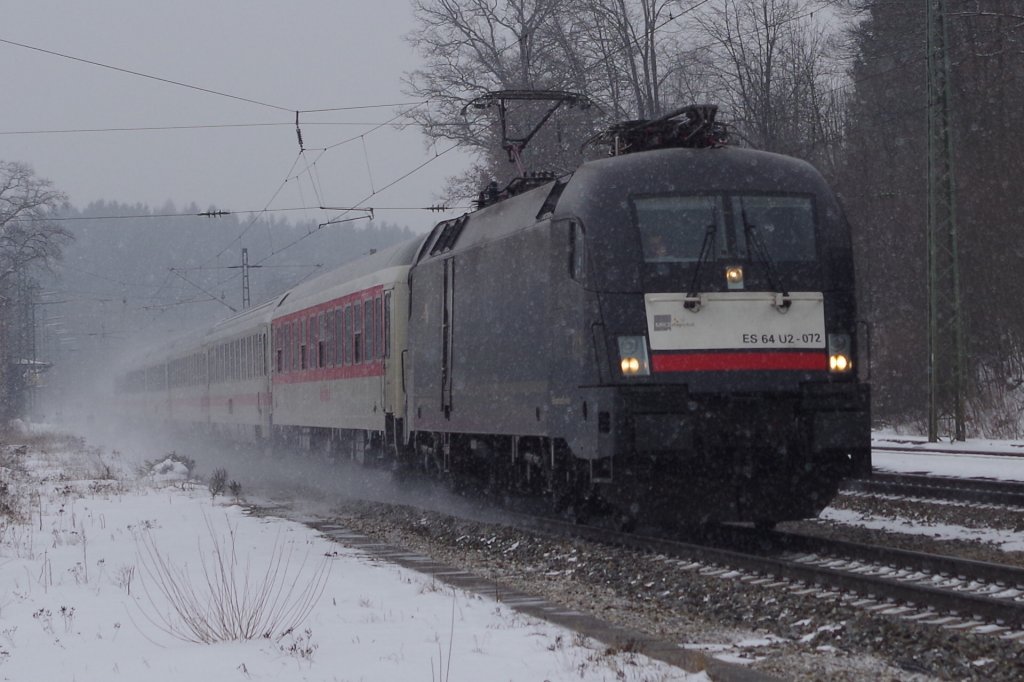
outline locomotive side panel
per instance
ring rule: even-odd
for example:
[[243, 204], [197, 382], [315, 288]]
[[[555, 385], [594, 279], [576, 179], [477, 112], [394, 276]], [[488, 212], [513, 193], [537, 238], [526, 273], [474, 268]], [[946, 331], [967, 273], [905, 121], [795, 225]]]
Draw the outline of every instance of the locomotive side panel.
[[422, 263], [413, 271], [412, 345], [414, 429], [418, 430], [475, 434], [539, 435], [547, 433], [551, 322], [549, 312], [550, 286], [546, 255], [551, 251], [549, 225], [545, 223]]

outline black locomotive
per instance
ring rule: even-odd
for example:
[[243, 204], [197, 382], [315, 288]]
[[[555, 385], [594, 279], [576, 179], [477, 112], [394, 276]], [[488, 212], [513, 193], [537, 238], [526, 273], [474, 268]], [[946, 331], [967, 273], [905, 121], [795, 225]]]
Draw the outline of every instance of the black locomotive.
[[[232, 339], [210, 337], [175, 352], [190, 359], [188, 376], [161, 378], [159, 367], [173, 371], [174, 357], [156, 354], [135, 370], [134, 392], [151, 392], [165, 418], [175, 419], [173, 386], [190, 387], [191, 423], [228, 424], [257, 438], [275, 437], [368, 460], [380, 460], [492, 489], [546, 496], [561, 507], [580, 511], [609, 508], [633, 519], [686, 524], [720, 521], [772, 522], [814, 516], [828, 503], [843, 478], [870, 473], [869, 387], [857, 377], [857, 330], [850, 230], [834, 195], [813, 167], [794, 158], [722, 145], [723, 132], [708, 109], [692, 108], [658, 121], [626, 123], [607, 133], [615, 153], [563, 177], [522, 179], [502, 192], [492, 187], [475, 212], [438, 224], [428, 236], [304, 284], [251, 316], [221, 327], [240, 337], [238, 362], [252, 371], [216, 371], [211, 363], [232, 359]], [[230, 391], [235, 374], [248, 388]], [[239, 417], [243, 405], [254, 405], [252, 417]]]

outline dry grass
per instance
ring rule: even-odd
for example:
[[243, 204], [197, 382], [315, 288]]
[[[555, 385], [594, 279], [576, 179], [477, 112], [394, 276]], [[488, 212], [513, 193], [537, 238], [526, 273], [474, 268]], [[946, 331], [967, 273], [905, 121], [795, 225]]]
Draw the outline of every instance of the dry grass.
[[184, 641], [199, 643], [247, 640], [259, 638], [278, 639], [297, 630], [316, 604], [324, 590], [330, 569], [329, 557], [325, 557], [314, 567], [307, 571], [308, 555], [296, 564], [294, 545], [276, 539], [267, 564], [258, 571], [248, 560], [240, 561], [236, 549], [236, 529], [229, 524], [226, 537], [218, 535], [207, 517], [206, 524], [213, 551], [206, 551], [200, 546], [201, 577], [192, 575], [185, 567], [176, 566], [159, 547], [151, 532], [145, 529], [138, 535], [143, 615], [162, 632]]

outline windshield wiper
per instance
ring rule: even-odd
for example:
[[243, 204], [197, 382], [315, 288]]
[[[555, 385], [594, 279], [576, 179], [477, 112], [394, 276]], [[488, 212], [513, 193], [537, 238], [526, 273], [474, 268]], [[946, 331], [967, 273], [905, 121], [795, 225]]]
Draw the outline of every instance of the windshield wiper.
[[713, 251], [717, 227], [717, 207], [713, 213], [711, 224], [707, 225], [702, 245], [688, 293], [684, 300], [684, 307], [696, 313], [700, 308], [699, 288], [701, 272], [705, 263], [709, 261]]
[[743, 207], [741, 211], [745, 237], [749, 248], [753, 253], [764, 265], [767, 271], [769, 283], [773, 290], [781, 295], [776, 302], [776, 307], [785, 312], [791, 305], [790, 295], [780, 276], [758, 226], [748, 221], [746, 211]]

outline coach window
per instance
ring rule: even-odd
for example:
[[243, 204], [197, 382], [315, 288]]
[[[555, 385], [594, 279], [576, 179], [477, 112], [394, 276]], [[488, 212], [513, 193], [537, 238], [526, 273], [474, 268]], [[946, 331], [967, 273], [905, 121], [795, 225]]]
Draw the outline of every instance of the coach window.
[[384, 357], [383, 328], [384, 324], [383, 315], [382, 297], [378, 295], [375, 299], [375, 343], [376, 355], [378, 359]]
[[317, 333], [316, 316], [314, 315], [306, 318], [306, 346], [307, 350], [306, 359], [306, 369], [312, 369], [316, 367], [317, 360], [316, 355], [317, 345]]
[[322, 332], [321, 315], [314, 315], [310, 320], [311, 327], [310, 336], [311, 334], [310, 347], [310, 369], [321, 367], [322, 363], [321, 351], [323, 338]]
[[273, 335], [275, 350], [275, 364], [276, 372], [279, 374], [283, 372], [283, 351], [282, 342], [283, 330], [279, 327]]
[[285, 372], [286, 347], [285, 336], [286, 327], [279, 325], [273, 332], [274, 354], [275, 369], [278, 374]]
[[267, 334], [264, 332], [257, 335], [257, 363], [256, 367], [257, 377], [261, 377], [266, 375], [266, 361], [267, 357], [266, 348], [266, 344]]
[[307, 369], [315, 369], [317, 365], [316, 351], [317, 353], [317, 323], [316, 316], [313, 315], [306, 318], [306, 345], [307, 349], [306, 364]]
[[352, 365], [353, 345], [352, 341], [353, 329], [353, 323], [352, 308], [350, 304], [345, 307], [344, 321], [345, 365]]
[[324, 313], [319, 313], [318, 318], [318, 336], [317, 345], [318, 367], [322, 368], [327, 366], [327, 356], [326, 349], [327, 347], [326, 318]]
[[282, 326], [282, 346], [284, 358], [283, 371], [286, 372], [291, 372], [291, 359], [292, 355], [291, 348], [291, 326], [287, 323]]
[[296, 372], [299, 368], [299, 348], [301, 344], [299, 329], [299, 320], [294, 320], [291, 325], [291, 343], [290, 347], [291, 351], [291, 370]]
[[344, 363], [344, 313], [343, 308], [336, 308], [333, 315], [334, 325], [334, 348], [335, 352], [334, 361], [335, 366], [342, 366]]
[[389, 358], [391, 353], [391, 300], [392, 292], [385, 292], [383, 301], [384, 311], [383, 315], [384, 321], [384, 357]]
[[336, 352], [336, 339], [334, 321], [334, 309], [327, 311], [325, 318], [327, 343], [326, 341], [326, 366], [332, 366], [335, 364]]
[[373, 342], [374, 328], [374, 316], [373, 299], [364, 302], [364, 339], [365, 345], [364, 362], [372, 362], [374, 355], [374, 346]]
[[353, 332], [352, 336], [353, 352], [353, 364], [359, 364], [362, 360], [362, 308], [359, 302], [353, 304]]

